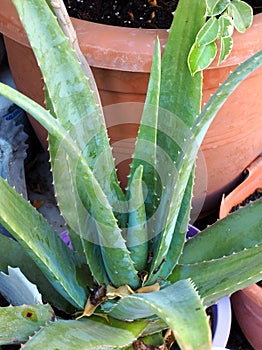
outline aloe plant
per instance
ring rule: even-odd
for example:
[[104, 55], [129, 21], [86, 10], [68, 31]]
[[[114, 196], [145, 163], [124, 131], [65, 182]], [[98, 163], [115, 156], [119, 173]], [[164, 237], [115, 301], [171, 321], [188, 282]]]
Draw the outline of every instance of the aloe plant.
[[[201, 111], [202, 71], [191, 75], [187, 65], [187, 57], [199, 30], [205, 22], [206, 4], [204, 0], [196, 2], [180, 0], [174, 18], [162, 60], [158, 39], [156, 42], [149, 85], [130, 173], [128, 186], [125, 194], [119, 185], [99, 99], [91, 87], [95, 84], [91, 75], [85, 76], [53, 13], [48, 0], [12, 0], [17, 10], [37, 59], [44, 78], [47, 110], [8, 86], [0, 84], [0, 93], [12, 100], [31, 115], [46, 128], [49, 134], [49, 148], [56, 194], [61, 212], [66, 222], [73, 249], [68, 247], [45, 219], [4, 180], [0, 178], [0, 221], [18, 241], [14, 241], [0, 235], [0, 269], [6, 273], [9, 266], [18, 266], [27, 278], [37, 285], [45, 300], [55, 308], [71, 314], [70, 319], [50, 321], [50, 312], [46, 318], [46, 325], [39, 330], [39, 323], [30, 323], [31, 338], [26, 343], [23, 334], [26, 324], [21, 316], [15, 324], [22, 327], [13, 335], [9, 325], [5, 323], [6, 314], [16, 320], [17, 311], [16, 307], [0, 308], [1, 337], [0, 344], [17, 342], [24, 343], [23, 349], [52, 349], [131, 348], [138, 341], [157, 345], [164, 340], [162, 330], [170, 329], [181, 349], [211, 349], [211, 334], [205, 308], [217, 302], [220, 298], [261, 279], [262, 221], [261, 215], [262, 201], [257, 202], [218, 222], [185, 243], [190, 214], [195, 161], [199, 147], [210, 124], [225, 101], [245, 77], [261, 65], [261, 51], [236, 69]], [[42, 305], [34, 305], [34, 316], [43, 320]], [[51, 1], [55, 8], [60, 5], [57, 1]]]

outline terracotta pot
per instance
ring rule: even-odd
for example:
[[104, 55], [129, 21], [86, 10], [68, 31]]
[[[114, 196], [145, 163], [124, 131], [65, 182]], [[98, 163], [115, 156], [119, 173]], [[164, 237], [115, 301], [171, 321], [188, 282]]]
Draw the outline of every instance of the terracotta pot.
[[[235, 315], [242, 330], [247, 339], [255, 350], [262, 350], [262, 344], [262, 288], [255, 284], [253, 284], [248, 287], [233, 294], [231, 298]], [[227, 196], [223, 198], [220, 210], [220, 218], [221, 218], [227, 215], [235, 205], [239, 204], [258, 189], [262, 190], [262, 154], [248, 167], [246, 171], [248, 174], [247, 178], [235, 189]]]
[[[198, 208], [205, 201], [202, 213], [218, 208], [222, 193], [230, 190], [239, 182], [239, 176], [248, 164], [257, 157], [262, 148], [262, 139], [259, 135], [258, 130], [262, 130], [262, 119], [261, 115], [262, 105], [261, 87], [262, 69], [255, 72], [245, 80], [224, 106], [210, 128], [201, 147], [205, 162], [197, 167], [194, 206]], [[133, 29], [109, 26], [73, 19], [81, 48], [92, 67], [102, 100], [103, 106], [126, 102], [144, 102], [147, 87], [155, 36], [158, 35], [162, 44], [166, 42], [167, 34], [166, 30]], [[19, 20], [10, 0], [1, 0], [0, 19], [0, 32], [3, 32], [10, 66], [18, 89], [38, 102], [44, 104], [41, 76], [26, 37]], [[218, 68], [215, 63], [204, 72], [203, 102], [207, 101], [211, 95], [237, 65], [262, 48], [262, 13], [255, 16], [253, 26], [244, 34], [234, 33], [234, 48], [229, 58]], [[126, 148], [123, 153], [125, 154], [124, 166], [118, 165], [120, 181], [125, 185], [127, 168], [126, 164], [130, 163], [130, 152]], [[123, 130], [130, 140], [135, 140], [138, 127], [137, 121]], [[41, 142], [46, 148], [46, 133], [33, 120], [32, 123]], [[114, 143], [119, 139], [119, 133], [116, 128], [108, 133]], [[207, 170], [207, 184], [204, 180]], [[136, 120], [140, 120], [140, 115], [136, 115]]]

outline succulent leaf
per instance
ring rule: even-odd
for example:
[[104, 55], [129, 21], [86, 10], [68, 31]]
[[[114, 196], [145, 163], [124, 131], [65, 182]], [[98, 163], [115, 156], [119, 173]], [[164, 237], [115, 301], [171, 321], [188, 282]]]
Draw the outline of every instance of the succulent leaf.
[[[243, 208], [221, 220], [216, 223], [189, 240], [186, 244], [180, 260], [170, 277], [172, 283], [183, 278], [192, 278], [201, 296], [204, 300], [206, 306], [216, 303], [219, 299], [261, 279], [262, 249], [262, 220], [261, 216], [262, 206], [262, 200], [258, 200], [249, 206]], [[245, 229], [248, 221], [248, 229]], [[252, 275], [249, 274], [252, 269]]]
[[[211, 335], [207, 318], [198, 295], [195, 290], [190, 281], [186, 280], [182, 280], [159, 291], [150, 293], [135, 294], [122, 298], [116, 306], [110, 311], [109, 315], [118, 319], [131, 320], [148, 317], [156, 315], [162, 319], [172, 330], [182, 350], [183, 349], [191, 348], [196, 349], [209, 349], [211, 344]], [[197, 326], [195, 327], [190, 327], [189, 323]], [[203, 332], [198, 332], [200, 328]], [[187, 317], [190, 313], [190, 319]]]
[[52, 320], [54, 316], [54, 312], [48, 303], [44, 305], [28, 305], [4, 307], [0, 307], [0, 345], [9, 344], [18, 344], [27, 341], [29, 337], [34, 335], [34, 333], [40, 330], [40, 328], [44, 326]]
[[0, 292], [3, 297], [11, 304], [15, 306], [26, 304], [42, 304], [42, 297], [37, 288], [37, 286], [30, 282], [23, 274], [19, 268], [13, 268], [9, 266], [8, 269], [8, 274], [6, 274], [1, 271], [0, 274]]
[[8, 266], [19, 267], [24, 275], [33, 283], [37, 285], [39, 290], [41, 294], [45, 296], [45, 300], [57, 308], [69, 313], [73, 312], [74, 308], [61, 296], [48, 280], [45, 276], [41, 270], [30, 256], [26, 252], [17, 241], [14, 240], [0, 234], [0, 270], [8, 274]]
[[158, 37], [156, 40], [149, 83], [146, 99], [144, 106], [134, 154], [132, 163], [131, 164], [131, 168], [129, 182], [127, 190], [127, 200], [131, 195], [129, 187], [133, 176], [139, 164], [143, 166], [143, 181], [146, 187], [147, 197], [145, 200], [146, 212], [148, 218], [151, 218], [155, 213], [158, 202], [157, 200], [160, 195], [158, 192], [158, 175], [156, 170], [157, 166], [156, 151], [157, 153], [157, 129], [159, 109], [159, 100], [161, 76], [161, 51]]
[[[111, 281], [116, 287], [124, 284], [128, 284], [135, 289], [139, 287], [139, 279], [133, 263], [130, 257], [130, 253], [127, 249], [116, 219], [108, 200], [78, 147], [55, 118], [52, 117], [49, 112], [25, 96], [15, 90], [0, 83], [0, 93], [12, 100], [33, 116], [46, 128], [48, 132], [63, 141], [63, 149], [66, 153], [67, 161], [77, 160], [79, 174], [85, 181], [88, 198], [92, 206], [91, 218], [95, 220], [96, 226], [99, 233], [99, 239], [98, 243], [100, 244], [106, 270]], [[75, 191], [75, 188], [70, 188], [71, 191]], [[3, 187], [1, 190], [4, 191]]]
[[[79, 308], [83, 307], [86, 299], [86, 294], [84, 290], [78, 283], [76, 279], [76, 275], [74, 259], [72, 253], [54, 230], [46, 221], [40, 213], [12, 188], [0, 177], [1, 192], [0, 211], [6, 213], [5, 217], [1, 217], [1, 222], [14, 237], [20, 242], [23, 247], [42, 270], [57, 290], [73, 305]], [[20, 220], [16, 220], [19, 216]]]
[[[162, 62], [161, 81], [159, 103], [159, 111], [157, 135], [157, 166], [162, 188], [161, 199], [155, 217], [155, 221], [154, 238], [149, 249], [154, 257], [150, 267], [151, 276], [148, 282], [149, 284], [153, 283], [158, 279], [159, 275], [153, 274], [167, 255], [174, 231], [179, 210], [184, 195], [184, 191], [188, 182], [188, 175], [193, 176], [192, 169], [188, 169], [187, 175], [184, 179], [184, 185], [180, 188], [176, 187], [177, 178], [180, 170], [177, 162], [184, 153], [184, 146], [186, 139], [190, 137], [190, 129], [194, 123], [196, 117], [200, 111], [201, 103], [202, 73], [196, 73], [193, 78], [188, 70], [187, 61], [188, 53], [194, 41], [198, 31], [204, 23], [205, 1], [196, 2], [180, 1], [174, 14], [174, 18], [164, 52]], [[181, 252], [185, 238], [180, 235], [180, 239], [177, 242], [177, 260]], [[191, 198], [187, 197], [188, 201], [186, 204], [190, 207]], [[184, 31], [188, 32], [186, 38], [184, 36]]]
[[136, 170], [132, 178], [132, 181], [130, 185], [130, 190], [131, 196], [129, 199], [129, 217], [127, 235], [127, 246], [131, 254], [131, 258], [134, 262], [137, 271], [141, 271], [145, 269], [146, 264], [148, 256], [148, 245], [147, 224], [145, 207], [144, 202], [143, 185], [142, 180], [143, 172], [143, 168], [141, 164]]
[[108, 318], [109, 324], [100, 317], [93, 317], [91, 318], [83, 318], [79, 321], [73, 320], [64, 321], [60, 320], [45, 327], [37, 334], [28, 341], [24, 346], [25, 350], [34, 349], [42, 350], [51, 349], [55, 349], [62, 346], [63, 350], [69, 350], [76, 349], [80, 350], [93, 349], [119, 349], [124, 348], [132, 344], [143, 331], [149, 321], [142, 320], [135, 322], [123, 322]]

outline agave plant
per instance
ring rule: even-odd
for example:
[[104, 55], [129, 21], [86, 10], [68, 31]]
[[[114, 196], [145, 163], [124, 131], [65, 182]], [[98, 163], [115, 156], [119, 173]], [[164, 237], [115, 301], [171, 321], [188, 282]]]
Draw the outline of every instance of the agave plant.
[[[23, 349], [56, 349], [129, 348], [141, 342], [153, 345], [165, 342], [163, 330], [170, 329], [181, 349], [211, 349], [211, 333], [205, 309], [224, 296], [261, 279], [262, 200], [244, 208], [211, 226], [185, 243], [190, 214], [195, 161], [199, 147], [210, 124], [223, 103], [245, 77], [261, 65], [261, 51], [238, 68], [219, 89], [200, 113], [202, 78], [201, 71], [191, 76], [186, 59], [198, 32], [205, 22], [206, 1], [180, 0], [169, 35], [162, 60], [158, 39], [156, 43], [148, 91], [130, 172], [128, 187], [124, 193], [118, 183], [111, 149], [107, 135], [102, 109], [89, 69], [85, 75], [47, 0], [13, 0], [43, 74], [47, 109], [1, 83], [0, 93], [12, 100], [30, 114], [46, 128], [49, 134], [49, 147], [55, 190], [61, 212], [65, 220], [73, 249], [69, 248], [45, 219], [4, 180], [0, 178], [0, 221], [17, 241], [0, 236], [0, 269], [7, 274], [8, 266], [18, 266], [27, 278], [38, 286], [44, 300], [53, 306], [59, 316], [54, 320], [49, 305], [44, 311], [41, 305], [12, 306], [0, 309], [0, 344], [17, 342], [24, 343]], [[66, 312], [68, 319], [62, 319], [59, 310]]]

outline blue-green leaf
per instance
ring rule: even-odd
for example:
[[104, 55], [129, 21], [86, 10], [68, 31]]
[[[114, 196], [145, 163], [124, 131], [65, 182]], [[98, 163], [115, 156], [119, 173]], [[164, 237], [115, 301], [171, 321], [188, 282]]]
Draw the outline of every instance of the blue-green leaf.
[[[182, 349], [211, 349], [211, 333], [206, 315], [201, 303], [199, 296], [190, 282], [186, 280], [182, 280], [157, 292], [132, 294], [121, 299], [117, 305], [110, 311], [109, 315], [124, 320], [131, 320], [148, 317], [156, 315], [166, 322], [173, 332], [178, 343]], [[191, 327], [192, 323], [195, 327]]]
[[69, 248], [64, 243], [54, 230], [37, 210], [32, 206], [0, 177], [1, 196], [0, 197], [0, 210], [1, 214], [0, 221], [6, 228], [21, 244], [31, 257], [42, 270], [47, 277], [60, 294], [76, 307], [81, 308], [85, 305], [86, 297], [86, 293], [83, 287], [79, 285], [76, 276], [76, 269], [73, 254]]
[[78, 321], [74, 320], [65, 321], [61, 320], [43, 328], [40, 332], [33, 337], [24, 345], [24, 349], [29, 350], [29, 349], [38, 350], [57, 349], [70, 350], [75, 349], [79, 350], [94, 349], [105, 349], [109, 350], [125, 348], [133, 343], [137, 338], [142, 333], [148, 322], [143, 320], [136, 322], [122, 322], [109, 318], [109, 323], [108, 323], [100, 317], [93, 317], [91, 318], [84, 318]]
[[148, 256], [148, 244], [147, 225], [147, 221], [145, 207], [144, 202], [143, 185], [142, 180], [143, 172], [143, 168], [141, 164], [136, 170], [132, 178], [132, 181], [130, 185], [130, 192], [131, 196], [129, 199], [129, 217], [127, 235], [127, 246], [131, 254], [131, 258], [134, 262], [135, 267], [137, 271], [141, 271], [145, 269], [146, 263]]

